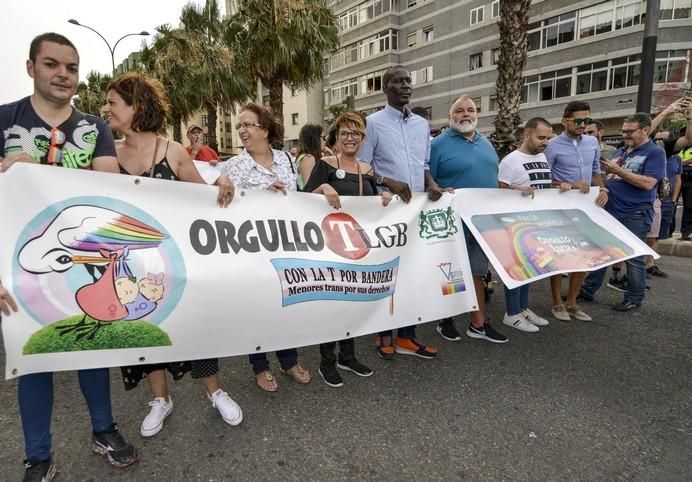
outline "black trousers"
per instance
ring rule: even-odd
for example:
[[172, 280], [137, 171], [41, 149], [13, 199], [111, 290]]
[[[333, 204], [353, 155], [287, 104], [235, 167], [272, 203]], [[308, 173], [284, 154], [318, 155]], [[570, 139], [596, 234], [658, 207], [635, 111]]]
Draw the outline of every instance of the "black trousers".
[[[337, 359], [335, 352], [336, 342], [329, 342], [327, 343], [320, 344], [321, 366], [335, 366]], [[340, 355], [340, 359], [346, 361], [351, 360], [355, 358], [355, 344], [353, 338], [339, 340]]]
[[683, 211], [680, 231], [683, 235], [688, 234], [692, 234], [692, 172], [682, 174], [683, 178], [681, 191], [683, 202]]

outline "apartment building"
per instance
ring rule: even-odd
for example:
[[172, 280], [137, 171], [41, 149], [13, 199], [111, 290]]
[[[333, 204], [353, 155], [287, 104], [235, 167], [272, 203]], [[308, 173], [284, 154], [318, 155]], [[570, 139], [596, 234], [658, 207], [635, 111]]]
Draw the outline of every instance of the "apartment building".
[[[328, 73], [323, 86], [324, 107], [345, 102], [348, 96], [353, 96], [355, 108], [370, 113], [382, 108], [387, 101], [381, 90], [381, 74], [389, 65], [402, 64], [411, 70], [415, 90], [410, 106], [426, 108], [432, 128], [446, 125], [449, 106], [461, 93], [471, 96], [480, 108], [479, 129], [487, 133], [494, 131], [492, 124], [497, 108], [495, 92], [499, 46], [498, 23], [500, 0], [331, 0], [329, 4], [339, 20], [341, 48], [324, 58]], [[539, 0], [532, 2], [529, 14], [528, 60], [524, 70], [524, 85], [522, 93], [522, 116], [523, 120], [540, 115], [558, 124], [565, 104], [571, 100], [585, 100], [591, 103], [593, 117], [605, 120], [607, 133], [615, 133], [619, 128], [622, 117], [635, 111], [646, 3], [640, 0]], [[677, 97], [692, 80], [692, 0], [661, 0], [654, 93], [654, 106], [668, 103]]]

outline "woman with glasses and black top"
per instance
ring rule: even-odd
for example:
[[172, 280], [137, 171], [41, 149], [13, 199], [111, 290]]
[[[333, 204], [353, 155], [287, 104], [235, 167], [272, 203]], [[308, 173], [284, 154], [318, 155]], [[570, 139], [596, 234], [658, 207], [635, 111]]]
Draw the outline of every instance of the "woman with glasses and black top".
[[[373, 170], [370, 165], [355, 158], [364, 139], [365, 121], [359, 113], [349, 111], [338, 117], [332, 127], [336, 133], [336, 141], [337, 155], [322, 158], [315, 162], [304, 161], [300, 167], [301, 174], [306, 181], [304, 191], [324, 195], [328, 203], [337, 210], [341, 207], [340, 196], [369, 196], [380, 195], [384, 206], [388, 205], [393, 196], [388, 192], [378, 193]], [[324, 343], [320, 345], [321, 362], [319, 372], [326, 384], [332, 387], [343, 387], [343, 380], [336, 368], [343, 369], [364, 377], [372, 375], [373, 371], [356, 359], [354, 338], [339, 340], [340, 351], [337, 358], [335, 354], [336, 342]]]

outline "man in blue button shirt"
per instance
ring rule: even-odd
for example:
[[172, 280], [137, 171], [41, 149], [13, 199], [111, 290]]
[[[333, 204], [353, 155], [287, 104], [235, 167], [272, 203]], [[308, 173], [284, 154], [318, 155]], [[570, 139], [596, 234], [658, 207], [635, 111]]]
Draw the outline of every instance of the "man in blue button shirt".
[[[563, 132], [549, 143], [544, 153], [551, 168], [554, 186], [564, 192], [576, 188], [587, 195], [591, 187], [602, 185], [599, 162], [601, 155], [598, 138], [588, 135], [584, 135], [586, 127], [595, 122], [590, 117], [590, 107], [588, 103], [580, 101], [572, 101], [565, 106], [562, 120]], [[592, 317], [583, 311], [577, 304], [577, 298], [581, 286], [586, 276], [587, 272], [572, 272], [568, 278], [568, 291], [565, 303], [562, 298], [562, 275], [552, 276], [550, 281], [553, 299], [552, 315], [556, 318], [563, 321], [570, 321], [571, 317], [583, 321], [592, 321]], [[602, 208], [607, 200], [607, 190], [602, 190], [595, 202]]]
[[[407, 203], [411, 197], [411, 192], [427, 192], [430, 199], [434, 201], [439, 199], [443, 192], [435, 182], [430, 174], [429, 168], [430, 142], [428, 122], [420, 116], [412, 113], [408, 107], [412, 91], [412, 81], [409, 70], [400, 65], [395, 65], [386, 70], [382, 77], [383, 91], [387, 97], [387, 104], [385, 108], [367, 117], [366, 136], [358, 154], [358, 160], [372, 164], [376, 175], [376, 183], [401, 197]], [[395, 353], [413, 355], [428, 359], [433, 358], [438, 354], [434, 347], [427, 346], [416, 338], [415, 325], [399, 329], [395, 343], [392, 343], [392, 330], [381, 332], [376, 339], [377, 354], [384, 359], [392, 359]]]
[[[621, 131], [625, 146], [614, 153], [612, 161], [601, 161], [601, 165], [606, 174], [605, 186], [611, 193], [605, 209], [622, 224], [643, 241], [649, 231], [653, 216], [653, 206], [656, 196], [656, 185], [665, 176], [666, 162], [665, 151], [653, 143], [648, 137], [651, 126], [651, 117], [645, 113], [637, 113], [624, 119]], [[625, 312], [638, 308], [643, 300], [646, 286], [646, 267], [645, 256], [640, 256], [625, 261], [627, 268], [627, 288], [622, 302], [611, 307], [616, 311]], [[581, 290], [583, 299], [592, 299], [596, 291], [602, 285], [607, 268], [590, 273]]]
[[[489, 141], [477, 131], [477, 106], [468, 96], [462, 96], [453, 103], [449, 113], [449, 128], [433, 139], [431, 147], [430, 172], [441, 187], [457, 189], [462, 188], [497, 188], [499, 157]], [[507, 337], [496, 331], [485, 318], [485, 291], [482, 279], [488, 269], [488, 260], [473, 236], [464, 225], [464, 232], [479, 309], [471, 313], [471, 322], [466, 333], [470, 338], [481, 339], [495, 343], [504, 343], [508, 341]], [[452, 319], [448, 318], [439, 323], [437, 329], [441, 336], [450, 341], [457, 341], [461, 339]]]

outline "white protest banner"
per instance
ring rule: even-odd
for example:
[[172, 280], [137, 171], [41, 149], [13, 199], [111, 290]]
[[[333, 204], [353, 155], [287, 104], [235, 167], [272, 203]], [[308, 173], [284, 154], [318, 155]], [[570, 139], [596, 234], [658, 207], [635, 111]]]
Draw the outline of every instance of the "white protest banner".
[[537, 190], [533, 198], [524, 196], [517, 190], [503, 189], [465, 189], [456, 191], [454, 206], [474, 236], [507, 287], [514, 288], [533, 281], [562, 273], [580, 271], [592, 271], [623, 260], [643, 255], [659, 256], [608, 213], [594, 204], [599, 188], [592, 188], [589, 194], [583, 194], [576, 190], [561, 193], [556, 189]]
[[229, 356], [315, 344], [438, 319], [475, 309], [475, 295], [459, 219], [451, 207], [451, 194], [434, 204], [420, 193], [407, 205], [397, 200], [383, 208], [380, 197], [342, 198], [342, 210], [334, 211], [320, 194], [239, 191], [228, 209], [216, 207], [216, 187], [17, 163], [0, 177], [0, 279], [18, 301], [20, 311], [2, 319], [8, 377], [37, 372]]

